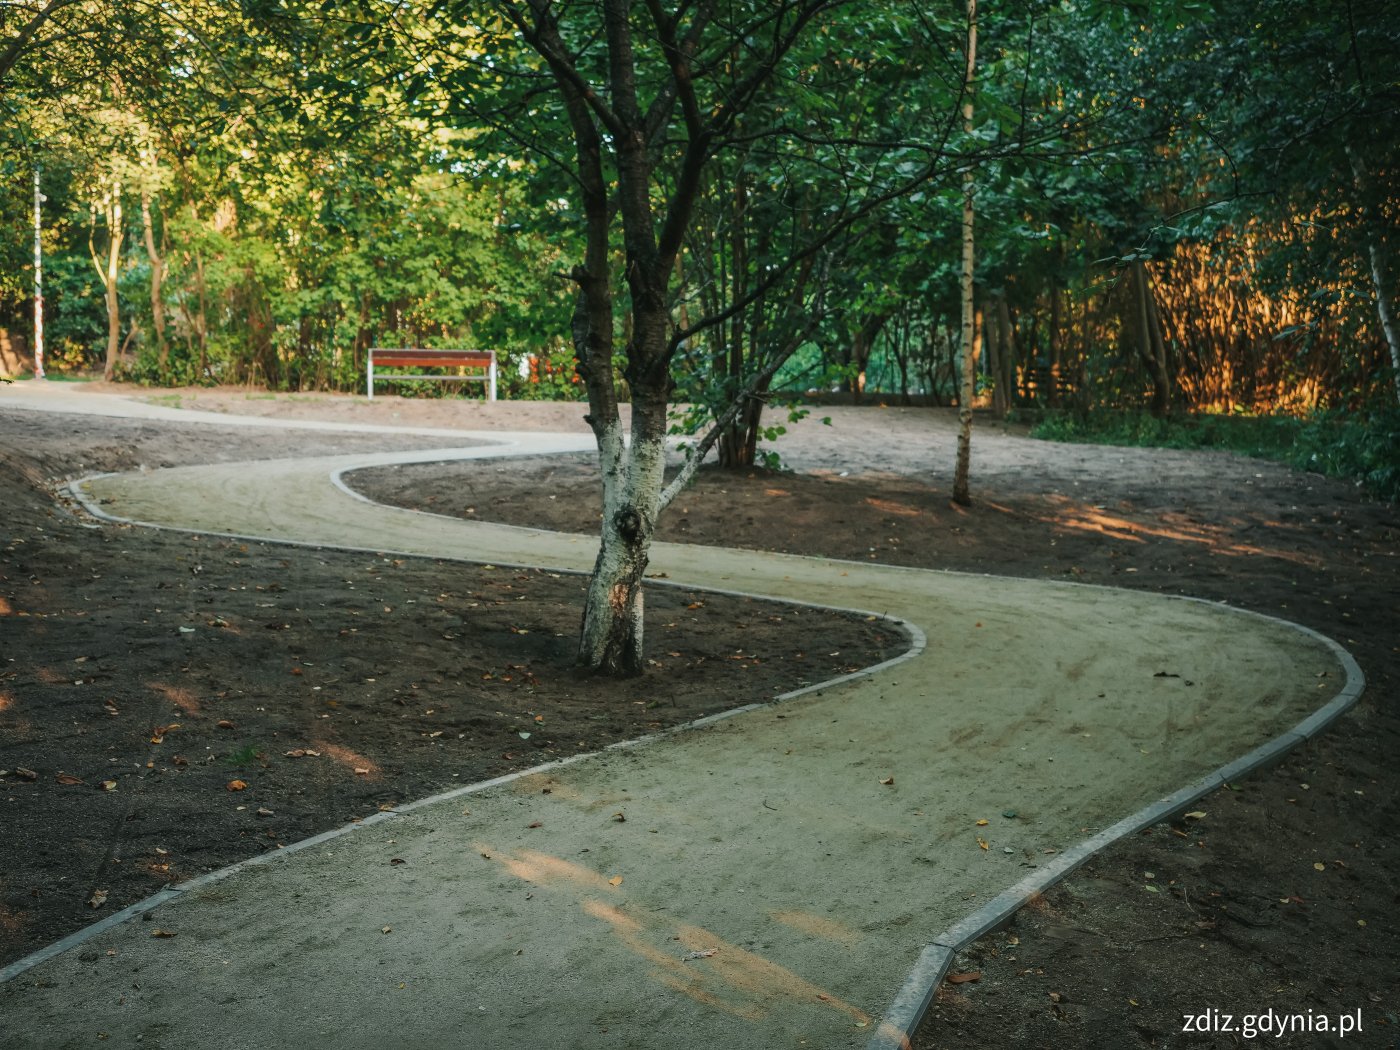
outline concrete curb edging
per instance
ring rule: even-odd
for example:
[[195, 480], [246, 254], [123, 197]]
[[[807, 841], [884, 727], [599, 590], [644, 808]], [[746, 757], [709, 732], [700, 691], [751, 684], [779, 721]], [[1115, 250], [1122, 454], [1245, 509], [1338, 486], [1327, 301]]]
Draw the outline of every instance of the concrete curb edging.
[[[1364, 676], [1354, 658], [1337, 642], [1303, 625], [1220, 602], [1180, 595], [1162, 595], [1226, 609], [1284, 626], [1321, 642], [1342, 666], [1345, 682], [1331, 700], [1285, 732], [1065, 850], [938, 934], [921, 952], [867, 1046], [872, 1050], [909, 1047], [911, 1038], [930, 1007], [958, 951], [1007, 922], [1027, 902], [1064, 879], [1109, 846], [1145, 828], [1180, 815], [1202, 797], [1255, 770], [1277, 762], [1292, 749], [1316, 737], [1356, 703], [1364, 687]], [[0, 970], [0, 983], [132, 917], [252, 866], [271, 862], [283, 854], [316, 845], [370, 824], [619, 749], [639, 748], [670, 736], [847, 681], [862, 678], [907, 660], [924, 650], [927, 640], [917, 626], [896, 618], [863, 610], [843, 609], [898, 624], [909, 636], [911, 648], [897, 657], [844, 676], [788, 692], [768, 702], [745, 705], [646, 736], [611, 744], [599, 751], [563, 758], [532, 768], [421, 799], [208, 874], [163, 891]], [[261, 543], [276, 543], [320, 549], [343, 549], [442, 560], [468, 560], [366, 547], [276, 539], [207, 530], [183, 529], [115, 517], [95, 506], [80, 487], [94, 476], [71, 483], [73, 496], [95, 519]], [[770, 596], [649, 578], [651, 584], [770, 600]], [[346, 485], [340, 475], [359, 468], [347, 467], [334, 471], [333, 484], [365, 503], [375, 503]], [[532, 568], [536, 566], [492, 560], [503, 567]], [[587, 575], [578, 570], [550, 569], [562, 575]], [[791, 605], [832, 608], [814, 603], [792, 601]], [[1089, 583], [1071, 586], [1119, 590]]]
[[[1, 968], [0, 985], [118, 925], [248, 869], [273, 863], [282, 858], [413, 811], [483, 791], [620, 750], [634, 750], [689, 731], [868, 677], [918, 656], [928, 647], [926, 633], [916, 625], [901, 618], [865, 610], [778, 599], [783, 604], [871, 617], [891, 624], [904, 632], [910, 645], [899, 655], [847, 674], [791, 690], [764, 701], [751, 703], [701, 717], [658, 732], [609, 744], [599, 750], [572, 755], [483, 781], [465, 785], [401, 805], [204, 874], [162, 890]], [[86, 481], [112, 475], [104, 472], [73, 480], [65, 488], [90, 516], [106, 522], [253, 542], [384, 554], [433, 560], [463, 561], [369, 547], [329, 545], [203, 530], [189, 530], [117, 517], [95, 505], [81, 487]], [[649, 584], [769, 601], [773, 597], [649, 578]], [[587, 575], [579, 571], [559, 570], [561, 575]], [[493, 562], [511, 568], [533, 568], [529, 566]]]
[[[1083, 864], [1113, 844], [1148, 827], [1181, 815], [1191, 804], [1240, 777], [1277, 763], [1292, 749], [1313, 739], [1357, 703], [1364, 689], [1365, 677], [1353, 656], [1337, 642], [1308, 627], [1265, 614], [1226, 606], [1235, 612], [1282, 624], [1317, 640], [1327, 646], [1345, 670], [1346, 682], [1329, 702], [1288, 731], [1184, 787], [1153, 802], [1062, 853], [944, 931], [924, 948], [867, 1046], [867, 1050], [909, 1050], [914, 1035], [937, 994], [957, 953], [988, 933], [1006, 924], [1023, 906], [1076, 871]], [[1185, 596], [1185, 600], [1211, 605], [1224, 604]]]

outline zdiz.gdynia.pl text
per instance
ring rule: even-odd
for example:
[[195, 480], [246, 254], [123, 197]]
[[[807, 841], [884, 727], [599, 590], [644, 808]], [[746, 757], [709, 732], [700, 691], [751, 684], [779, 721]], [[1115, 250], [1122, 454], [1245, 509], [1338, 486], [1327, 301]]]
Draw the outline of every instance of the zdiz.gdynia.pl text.
[[1183, 1014], [1183, 1032], [1237, 1034], [1248, 1041], [1265, 1035], [1280, 1038], [1286, 1035], [1310, 1033], [1329, 1033], [1341, 1038], [1362, 1033], [1361, 1012], [1359, 1008], [1353, 1012], [1336, 1014], [1320, 1013], [1310, 1009], [1304, 1013], [1278, 1012], [1272, 1009], [1262, 1013], [1235, 1015], [1211, 1008], [1201, 1013]]

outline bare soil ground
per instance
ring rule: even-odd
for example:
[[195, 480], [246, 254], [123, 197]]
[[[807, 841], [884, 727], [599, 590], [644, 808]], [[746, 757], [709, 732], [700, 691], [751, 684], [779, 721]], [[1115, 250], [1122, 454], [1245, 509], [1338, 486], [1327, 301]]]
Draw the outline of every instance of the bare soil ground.
[[[1332, 636], [1352, 650], [1369, 678], [1364, 700], [1322, 739], [1200, 803], [1201, 816], [1120, 843], [963, 955], [915, 1041], [917, 1047], [1243, 1046], [1245, 1015], [1297, 1014], [1310, 1029], [1274, 1041], [1281, 1046], [1393, 1045], [1400, 1034], [1400, 869], [1396, 689], [1400, 679], [1400, 512], [1343, 484], [1235, 456], [1029, 442], [1013, 428], [981, 423], [974, 439], [974, 507], [960, 510], [948, 501], [953, 419], [937, 409], [831, 409], [832, 427], [806, 420], [778, 445], [796, 473], [706, 471], [663, 523], [661, 538], [1193, 594], [1288, 618]], [[159, 829], [206, 823], [228, 860], [444, 784], [508, 767], [545, 738], [557, 752], [647, 728], [659, 712], [645, 705], [683, 680], [662, 666], [621, 703], [604, 696], [545, 709], [518, 667], [580, 685], [546, 655], [521, 659], [512, 585], [536, 599], [553, 580], [325, 552], [233, 545], [133, 530], [88, 530], [27, 495], [10, 524], [3, 570], [8, 667], [29, 676], [0, 682], [6, 733], [0, 768], [14, 768], [9, 742], [43, 699], [53, 759], [88, 785], [59, 785], [50, 766], [34, 784], [4, 778], [5, 814], [23, 846], [5, 857], [4, 934], [24, 936], [48, 896], [72, 901], [141, 866], [140, 897], [172, 873], [201, 870], [162, 841]], [[356, 474], [361, 491], [405, 505], [519, 524], [590, 531], [597, 516], [587, 460], [520, 460], [508, 465], [416, 467]], [[179, 392], [187, 407], [346, 421], [506, 429], [580, 428], [582, 406], [356, 398], [266, 398], [235, 392]], [[5, 443], [35, 479], [103, 466], [192, 460], [196, 437], [84, 421], [92, 433], [17, 434], [7, 418]], [[758, 649], [750, 627], [763, 618], [700, 598], [717, 621], [711, 657]], [[470, 616], [495, 616], [459, 662], [430, 654]], [[1232, 1016], [1236, 1031], [1183, 1032], [1184, 1017], [1214, 1011]], [[1360, 1010], [1363, 1032], [1344, 1041], [1317, 1028]], [[566, 647], [574, 612], [531, 636]], [[107, 734], [81, 770], [61, 749]], [[62, 873], [35, 898], [16, 871]], [[177, 780], [193, 786], [159, 807], [152, 793]], [[721, 682], [690, 711], [717, 709], [730, 686]], [[543, 711], [547, 728], [572, 716], [568, 732], [536, 733], [527, 726]], [[193, 725], [150, 743], [149, 729], [170, 720]], [[94, 790], [108, 768], [126, 773], [113, 794]], [[475, 754], [486, 763], [478, 772], [439, 756]], [[766, 660], [731, 671], [751, 686]], [[199, 700], [202, 721], [186, 719], [180, 696]], [[257, 797], [265, 780], [283, 785], [272, 803]], [[354, 774], [361, 752], [378, 763], [373, 774]], [[43, 608], [68, 614], [14, 619], [15, 612]], [[43, 817], [19, 825], [20, 798]], [[535, 616], [574, 598], [550, 593]], [[413, 619], [380, 611], [415, 601]], [[294, 748], [322, 750], [320, 757], [285, 758]], [[673, 650], [653, 632], [660, 660]], [[174, 766], [172, 742], [190, 764]], [[774, 635], [774, 654], [794, 648]], [[251, 786], [229, 794], [233, 777]]]
[[[1302, 1015], [1278, 1046], [1343, 1045], [1319, 1027], [1359, 1010], [1364, 1033], [1344, 1045], [1393, 1045], [1400, 1034], [1400, 897], [1396, 755], [1400, 736], [1394, 697], [1400, 677], [1400, 512], [1341, 483], [1233, 455], [1060, 445], [1029, 441], [1007, 426], [982, 425], [975, 438], [974, 507], [959, 509], [949, 500], [953, 421], [946, 412], [874, 408], [833, 410], [833, 428], [804, 421], [780, 447], [801, 473], [706, 471], [662, 524], [660, 538], [1017, 576], [1069, 579], [1209, 598], [1294, 620], [1338, 639], [1359, 659], [1370, 683], [1362, 703], [1327, 735], [1277, 766], [1201, 802], [1199, 817], [1179, 827], [1159, 826], [1112, 849], [1020, 915], [1012, 927], [973, 945], [954, 968], [961, 980], [945, 985], [915, 1042], [920, 1048], [1240, 1046], [1245, 1015]], [[582, 457], [514, 463], [485, 474], [464, 466], [428, 465], [361, 472], [351, 483], [382, 501], [493, 520], [587, 532], [597, 524], [591, 501], [596, 468]], [[1213, 1009], [1234, 1016], [1235, 1031], [1184, 1032], [1185, 1017]]]
[[579, 676], [570, 665], [584, 581], [580, 577], [228, 540], [84, 522], [54, 482], [96, 471], [442, 444], [441, 439], [184, 425], [16, 411], [0, 412], [0, 484], [5, 494], [0, 563], [0, 966], [173, 883], [404, 802], [751, 702], [881, 661], [904, 647], [901, 633], [863, 619], [738, 598], [657, 587], [647, 603], [655, 673], [626, 683]]

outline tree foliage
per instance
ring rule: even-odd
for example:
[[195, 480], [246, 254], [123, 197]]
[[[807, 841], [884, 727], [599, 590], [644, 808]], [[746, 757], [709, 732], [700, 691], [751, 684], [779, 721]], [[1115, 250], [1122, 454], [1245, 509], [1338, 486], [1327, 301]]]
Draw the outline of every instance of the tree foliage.
[[[280, 389], [357, 389], [372, 344], [491, 347], [506, 360], [507, 396], [587, 396], [604, 469], [602, 546], [579, 654], [584, 666], [623, 673], [641, 667], [640, 587], [654, 523], [710, 449], [728, 466], [752, 465], [810, 391], [986, 404], [996, 412], [1135, 410], [1367, 410], [1400, 399], [1400, 336], [1395, 314], [1398, 179], [1390, 142], [1399, 99], [1391, 68], [1400, 40], [1394, 0], [1349, 0], [1340, 7], [1297, 0], [1047, 0], [980, 4], [975, 78], [967, 79], [969, 4], [947, 0], [165, 0], [4, 0], [0, 13], [0, 364], [11, 371], [27, 327], [33, 171], [44, 180], [50, 362], [152, 383], [254, 382]], [[969, 194], [977, 210], [968, 330], [962, 324], [962, 233]], [[662, 481], [667, 431], [684, 433], [692, 454], [677, 479]], [[964, 364], [977, 372], [971, 398], [960, 387]]]

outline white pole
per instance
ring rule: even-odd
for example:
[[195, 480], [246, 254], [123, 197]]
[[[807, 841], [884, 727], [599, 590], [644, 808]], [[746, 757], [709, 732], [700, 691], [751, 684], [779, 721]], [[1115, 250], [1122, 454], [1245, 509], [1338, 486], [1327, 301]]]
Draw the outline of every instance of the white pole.
[[41, 192], [40, 183], [40, 170], [37, 165], [34, 170], [34, 191], [33, 212], [34, 234], [34, 295], [33, 316], [34, 338], [33, 352], [35, 379], [45, 379], [43, 363], [44, 349], [43, 317], [41, 222], [41, 204], [45, 199]]

